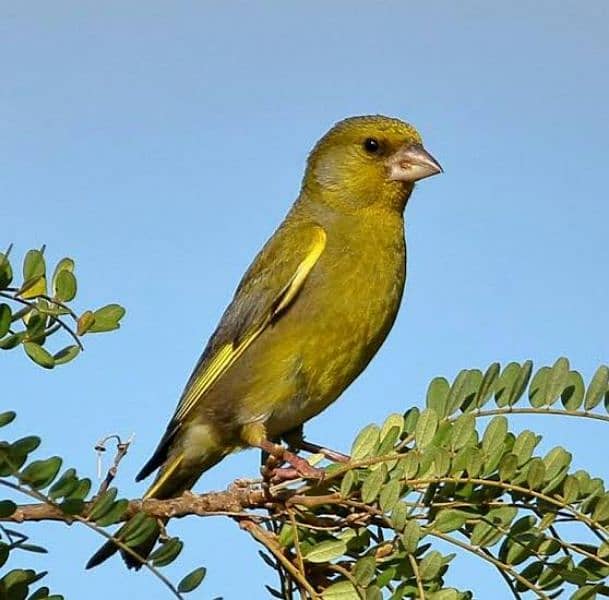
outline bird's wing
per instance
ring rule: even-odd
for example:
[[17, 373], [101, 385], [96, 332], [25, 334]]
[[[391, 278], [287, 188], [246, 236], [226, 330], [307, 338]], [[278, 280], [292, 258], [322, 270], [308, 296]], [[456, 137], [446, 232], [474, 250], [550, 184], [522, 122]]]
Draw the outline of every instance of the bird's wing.
[[322, 226], [309, 224], [305, 226], [282, 227], [266, 244], [242, 279], [232, 300], [197, 364], [187, 384], [166, 432], [153, 455], [137, 476], [138, 481], [146, 477], [166, 460], [169, 447], [180, 427], [205, 396], [206, 392], [218, 381], [268, 326], [277, 321], [296, 298], [310, 273], [322, 254], [326, 244], [326, 234]]

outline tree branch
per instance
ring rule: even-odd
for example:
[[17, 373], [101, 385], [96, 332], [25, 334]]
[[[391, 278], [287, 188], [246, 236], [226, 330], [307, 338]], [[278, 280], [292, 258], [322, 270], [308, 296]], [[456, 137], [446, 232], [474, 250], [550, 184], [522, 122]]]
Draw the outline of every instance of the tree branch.
[[[198, 495], [188, 492], [179, 497], [166, 500], [147, 499], [143, 501], [138, 499], [129, 501], [128, 509], [120, 520], [124, 522], [141, 510], [153, 517], [164, 518], [179, 518], [191, 515], [204, 516], [221, 515], [251, 517], [242, 512], [248, 509], [265, 509], [273, 504], [266, 493], [262, 489], [254, 487], [243, 487], [233, 484], [226, 490], [218, 492], [212, 492]], [[12, 515], [0, 518], [1, 522], [60, 521], [70, 523], [74, 520], [73, 516], [62, 512], [59, 508], [43, 503], [20, 505]], [[93, 503], [87, 503], [83, 513], [85, 516]]]

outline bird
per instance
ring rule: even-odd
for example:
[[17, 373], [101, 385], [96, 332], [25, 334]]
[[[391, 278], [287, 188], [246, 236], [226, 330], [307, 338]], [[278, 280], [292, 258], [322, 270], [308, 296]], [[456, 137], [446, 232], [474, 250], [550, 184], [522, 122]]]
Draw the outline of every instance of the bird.
[[[337, 123], [317, 142], [308, 157], [300, 193], [281, 224], [253, 260], [191, 374], [174, 413], [154, 453], [136, 477], [137, 482], [158, 471], [144, 498], [168, 499], [191, 489], [202, 474], [229, 454], [248, 446], [279, 455], [305, 475], [309, 463], [275, 443], [293, 432], [302, 433], [302, 425], [332, 404], [367, 366], [392, 328], [402, 299], [406, 276], [406, 249], [403, 212], [417, 181], [443, 172], [439, 162], [424, 148], [421, 136], [413, 126], [395, 117], [373, 115], [349, 117]], [[120, 549], [110, 540], [87, 562], [87, 568], [95, 567]], [[144, 560], [156, 542], [155, 535], [135, 550]], [[143, 563], [123, 551], [128, 566], [138, 568]]]

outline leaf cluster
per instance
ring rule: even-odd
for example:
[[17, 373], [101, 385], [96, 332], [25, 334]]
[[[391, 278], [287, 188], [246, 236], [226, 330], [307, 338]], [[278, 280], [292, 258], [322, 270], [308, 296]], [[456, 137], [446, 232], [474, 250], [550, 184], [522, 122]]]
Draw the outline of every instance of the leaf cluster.
[[[284, 515], [275, 518], [277, 538], [295, 564], [301, 563], [304, 577], [315, 585], [325, 600], [421, 598], [451, 600], [471, 597], [471, 592], [450, 588], [444, 579], [454, 554], [444, 555], [437, 548], [438, 542], [472, 554], [495, 567], [515, 598], [525, 593], [541, 599], [554, 598], [568, 591], [572, 600], [609, 595], [609, 495], [601, 479], [571, 467], [572, 455], [559, 445], [542, 455], [536, 450], [542, 437], [529, 429], [517, 433], [510, 430], [508, 416], [518, 412], [609, 420], [606, 414], [590, 412], [601, 406], [606, 412], [609, 404], [609, 368], [601, 365], [586, 387], [580, 374], [570, 369], [567, 359], [563, 358], [533, 373], [533, 363], [492, 364], [485, 372], [475, 369], [461, 371], [452, 382], [435, 377], [428, 389], [425, 407], [389, 416], [381, 426], [370, 424], [359, 433], [353, 445], [349, 465], [330, 465], [324, 486], [306, 484], [296, 491], [290, 520]], [[271, 592], [280, 598], [290, 597], [298, 587], [295, 583]]]
[[[0, 349], [9, 350], [20, 346], [31, 360], [43, 368], [50, 369], [69, 362], [78, 356], [83, 347], [80, 338], [86, 334], [112, 331], [120, 327], [120, 322], [126, 312], [119, 304], [109, 304], [96, 310], [85, 310], [79, 316], [70, 305], [77, 295], [78, 287], [74, 261], [70, 258], [61, 258], [49, 276], [43, 249], [29, 249], [22, 262], [22, 278], [16, 282], [10, 256], [11, 246], [6, 253], [0, 253]], [[71, 337], [71, 343], [55, 350], [49, 350], [48, 339], [59, 331]]]

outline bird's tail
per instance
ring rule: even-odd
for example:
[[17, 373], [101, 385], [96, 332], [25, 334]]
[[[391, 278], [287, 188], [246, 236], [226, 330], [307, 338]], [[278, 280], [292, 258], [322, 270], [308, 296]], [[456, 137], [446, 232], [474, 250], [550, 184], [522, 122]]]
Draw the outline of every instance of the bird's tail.
[[100, 564], [119, 551], [128, 568], [139, 569], [150, 554], [156, 543], [160, 534], [162, 521], [153, 520], [153, 525], [144, 540], [140, 543], [134, 546], [130, 545], [128, 546], [137, 556], [137, 557], [126, 551], [119, 546], [117, 542], [126, 542], [128, 539], [129, 528], [133, 529], [133, 519], [120, 528], [113, 538], [107, 541], [89, 560], [86, 565], [86, 569], [90, 569]]
[[[90, 569], [100, 564], [119, 551], [128, 568], [139, 569], [152, 551], [164, 527], [166, 521], [162, 519], [154, 520], [148, 517], [146, 526], [141, 522], [147, 518], [142, 513], [138, 513], [118, 530], [116, 534], [101, 547], [87, 562], [86, 568]], [[199, 478], [202, 472], [210, 468], [222, 459], [226, 453], [208, 454], [204, 463], [193, 469], [191, 465], [183, 467], [184, 454], [179, 454], [171, 458], [161, 469], [157, 477], [145, 494], [143, 500], [153, 498], [161, 500], [179, 496], [185, 491], [191, 489]], [[121, 542], [135, 552], [139, 558], [124, 550], [115, 540]], [[145, 538], [133, 545], [132, 536]]]

